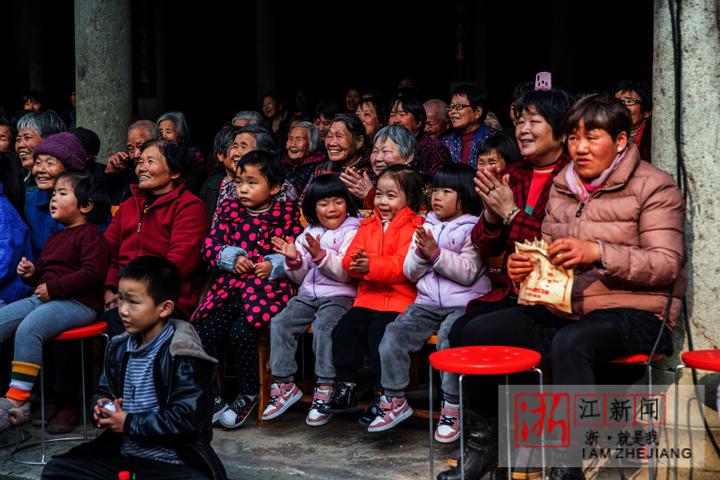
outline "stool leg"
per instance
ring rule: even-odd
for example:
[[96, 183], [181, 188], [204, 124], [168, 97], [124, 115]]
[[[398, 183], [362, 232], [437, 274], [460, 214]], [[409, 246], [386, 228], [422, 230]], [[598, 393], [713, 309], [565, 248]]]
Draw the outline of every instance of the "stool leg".
[[460, 417], [460, 453], [461, 475], [461, 480], [464, 480], [465, 476], [464, 461], [464, 417], [463, 396], [463, 392], [464, 374], [459, 374], [459, 405], [460, 409], [459, 413]]
[[511, 435], [510, 424], [509, 401], [509, 375], [505, 373], [505, 383], [506, 387], [505, 392], [506, 428], [506, 449], [508, 464], [507, 470], [508, 472], [508, 479], [512, 479], [512, 472], [511, 449]]
[[82, 403], [81, 407], [83, 424], [83, 439], [87, 441], [87, 431], [86, 390], [85, 378], [84, 357], [84, 339], [81, 338], [80, 341], [81, 363], [81, 373]]
[[44, 380], [44, 369], [41, 365], [40, 374], [40, 384], [41, 406], [41, 458], [40, 462], [44, 465], [45, 464], [46, 450], [46, 436], [45, 413], [45, 403]]
[[434, 447], [433, 443], [434, 439], [433, 432], [433, 386], [433, 368], [431, 364], [429, 366], [429, 448], [430, 476], [430, 480], [435, 480], [434, 471], [434, 453], [433, 449]]
[[[542, 473], [541, 478], [544, 479], [546, 470], [546, 462], [545, 439], [545, 432], [543, 428], [541, 431], [541, 471]], [[538, 375], [538, 380], [540, 395], [544, 395], [544, 388], [543, 373], [541, 369], [536, 367], [530, 370], [534, 372]]]
[[[674, 404], [675, 402], [674, 423], [674, 448], [677, 449], [679, 448], [679, 436], [678, 432], [679, 426], [679, 381], [682, 369], [686, 367], [682, 363], [676, 366], [674, 375], [675, 387], [675, 397]], [[678, 478], [678, 462], [677, 457], [674, 461], [674, 479], [677, 480]]]

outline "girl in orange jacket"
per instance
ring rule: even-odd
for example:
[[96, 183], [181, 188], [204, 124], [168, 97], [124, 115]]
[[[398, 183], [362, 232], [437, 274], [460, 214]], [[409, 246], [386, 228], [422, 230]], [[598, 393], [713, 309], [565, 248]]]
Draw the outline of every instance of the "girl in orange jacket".
[[[414, 301], [417, 293], [415, 285], [406, 278], [403, 272], [403, 263], [416, 228], [424, 222], [416, 213], [423, 203], [422, 180], [418, 173], [404, 165], [393, 165], [384, 170], [378, 178], [374, 204], [374, 215], [362, 221], [358, 231], [343, 260], [343, 265], [350, 275], [359, 280], [357, 296], [352, 308], [341, 318], [333, 331], [333, 361], [335, 365], [337, 384], [332, 397], [322, 410], [328, 414], [357, 411], [356, 376], [357, 370], [361, 368], [365, 354], [369, 355], [369, 368], [378, 381], [380, 377], [380, 361], [378, 348], [386, 327], [391, 322]], [[361, 423], [368, 425], [377, 414], [377, 407], [381, 393], [377, 391], [375, 397], [361, 418]]]

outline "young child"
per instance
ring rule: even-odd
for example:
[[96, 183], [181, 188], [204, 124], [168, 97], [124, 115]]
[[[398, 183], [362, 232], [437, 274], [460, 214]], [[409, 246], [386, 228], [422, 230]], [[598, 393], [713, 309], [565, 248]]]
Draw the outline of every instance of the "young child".
[[58, 177], [50, 202], [50, 213], [53, 220], [62, 224], [64, 229], [51, 235], [47, 241], [36, 264], [23, 257], [17, 266], [17, 274], [29, 284], [35, 286], [34, 295], [14, 302], [0, 309], [0, 341], [6, 341], [15, 333], [15, 348], [9, 391], [0, 400], [0, 431], [24, 423], [29, 419], [30, 411], [29, 395], [42, 367], [43, 344], [64, 331], [90, 324], [103, 309], [102, 284], [109, 265], [109, 246], [97, 227], [109, 214], [110, 206], [108, 196], [80, 174], [65, 173]]
[[103, 373], [92, 401], [94, 421], [98, 428], [106, 428], [95, 440], [78, 446], [48, 463], [43, 472], [43, 479], [73, 478], [98, 479], [116, 478], [118, 471], [129, 470], [140, 478], [226, 479], [226, 471], [210, 445], [212, 398], [210, 384], [217, 361], [204, 352], [198, 335], [188, 322], [170, 318], [181, 291], [181, 278], [177, 267], [167, 259], [155, 256], [140, 256], [126, 264], [119, 272], [119, 313], [127, 332], [112, 339], [106, 350]]
[[478, 148], [476, 168], [480, 171], [488, 171], [498, 175], [505, 170], [506, 166], [514, 162], [522, 160], [514, 137], [501, 134], [497, 134], [490, 137], [480, 144]]
[[[411, 305], [387, 327], [379, 349], [382, 368], [381, 384], [385, 394], [381, 401], [377, 416], [367, 430], [373, 432], [388, 430], [412, 415], [412, 410], [404, 396], [404, 389], [409, 382], [410, 352], [419, 351], [433, 332], [437, 331], [437, 350], [449, 348], [448, 336], [453, 323], [462, 315], [468, 302], [490, 290], [491, 284], [479, 255], [472, 246], [471, 233], [482, 211], [482, 203], [473, 186], [474, 169], [466, 164], [451, 164], [443, 166], [433, 180], [431, 201], [432, 211], [427, 214], [424, 225], [417, 228], [402, 269], [409, 280], [417, 283], [418, 296], [415, 303]], [[459, 436], [459, 398], [457, 375], [444, 373], [441, 375], [444, 398], [440, 420], [435, 435], [436, 440], [443, 443], [454, 442]]]
[[220, 270], [191, 319], [195, 325], [206, 349], [212, 351], [226, 339], [229, 343], [229, 349], [234, 360], [239, 383], [239, 395], [228, 406], [220, 395], [216, 398], [215, 417], [225, 428], [236, 428], [242, 425], [257, 403], [259, 378], [257, 347], [257, 330], [269, 324], [271, 318], [282, 310], [294, 294], [294, 288], [289, 282], [270, 273], [283, 272], [281, 255], [275, 254], [271, 241], [273, 237], [283, 237], [293, 241], [301, 231], [298, 208], [295, 203], [276, 200], [285, 179], [285, 171], [279, 159], [269, 152], [257, 150], [245, 154], [238, 162], [234, 180], [238, 198], [228, 198], [218, 205], [218, 218], [205, 241], [202, 255], [209, 265]]
[[[324, 413], [341, 413], [357, 410], [356, 377], [357, 370], [362, 367], [364, 355], [368, 354], [370, 371], [379, 381], [380, 373], [380, 360], [378, 348], [386, 327], [415, 300], [417, 292], [414, 284], [406, 278], [403, 272], [403, 263], [415, 231], [424, 220], [415, 213], [421, 208], [423, 196], [421, 178], [415, 171], [404, 165], [392, 165], [383, 171], [378, 178], [374, 203], [375, 207], [373, 216], [362, 221], [358, 232], [343, 258], [343, 266], [350, 276], [359, 279], [358, 294], [353, 306], [339, 321], [332, 334], [333, 345], [332, 349], [337, 381], [331, 400], [320, 411]], [[372, 401], [359, 421], [367, 427], [375, 418], [381, 392], [376, 391]]]
[[300, 285], [298, 295], [290, 300], [286, 308], [271, 320], [271, 352], [270, 356], [271, 368], [275, 382], [272, 387], [270, 403], [263, 413], [263, 420], [277, 418], [302, 397], [302, 393], [293, 382], [293, 375], [297, 369], [295, 358], [297, 346], [297, 336], [305, 332], [310, 324], [313, 329], [313, 345], [317, 383], [306, 422], [310, 426], [322, 426], [330, 420], [330, 415], [319, 411], [320, 407], [329, 401], [335, 379], [335, 369], [332, 362], [332, 344], [331, 333], [338, 321], [351, 307], [357, 293], [355, 284], [342, 265], [344, 254], [355, 235], [360, 222], [355, 205], [346, 187], [337, 176], [327, 174], [316, 177], [308, 186], [303, 201], [303, 214], [310, 224], [294, 244], [279, 237], [272, 238], [274, 249], [285, 257], [285, 269], [289, 278]]

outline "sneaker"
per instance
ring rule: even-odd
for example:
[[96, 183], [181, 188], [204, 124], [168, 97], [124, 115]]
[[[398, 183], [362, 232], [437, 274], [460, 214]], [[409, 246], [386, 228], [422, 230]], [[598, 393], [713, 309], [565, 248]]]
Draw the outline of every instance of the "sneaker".
[[214, 400], [213, 405], [213, 410], [212, 423], [213, 425], [218, 424], [221, 416], [228, 408], [228, 405], [221, 395], [217, 395]]
[[357, 405], [357, 396], [355, 390], [355, 385], [348, 385], [344, 383], [336, 385], [329, 401], [318, 409], [320, 413], [350, 413], [359, 411], [361, 409]]
[[413, 411], [404, 397], [387, 397], [383, 395], [380, 400], [378, 414], [368, 427], [368, 432], [380, 432], [388, 430], [399, 424], [401, 422], [412, 416]]
[[459, 405], [455, 405], [448, 402], [444, 401], [442, 405], [439, 422], [434, 435], [435, 440], [440, 443], [451, 443], [459, 439], [460, 435], [459, 409]]
[[258, 395], [240, 395], [236, 400], [231, 403], [228, 407], [221, 415], [219, 421], [222, 426], [229, 429], [238, 428], [244, 424], [252, 411], [258, 403]]
[[47, 424], [47, 432], [51, 434], [66, 434], [72, 432], [80, 419], [81, 413], [78, 407], [71, 407], [69, 408], [62, 408], [55, 414]]
[[315, 388], [313, 396], [313, 402], [306, 418], [306, 423], [308, 426], [315, 427], [327, 424], [332, 419], [332, 414], [320, 411], [330, 400], [333, 392], [331, 387], [320, 388], [319, 386]]
[[379, 413], [379, 407], [380, 399], [383, 394], [383, 391], [378, 389], [374, 393], [367, 407], [359, 418], [358, 422], [365, 427], [369, 427], [369, 426], [375, 419]]
[[268, 406], [267, 406], [262, 415], [262, 420], [270, 420], [278, 417], [284, 413], [290, 407], [301, 399], [303, 394], [294, 383], [273, 383], [271, 387], [271, 395]]

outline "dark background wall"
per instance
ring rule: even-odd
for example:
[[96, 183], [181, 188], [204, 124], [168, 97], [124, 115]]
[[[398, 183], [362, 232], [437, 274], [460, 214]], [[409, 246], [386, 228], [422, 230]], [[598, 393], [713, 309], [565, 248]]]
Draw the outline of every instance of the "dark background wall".
[[[653, 7], [652, 0], [588, 2], [572, 2], [567, 0], [482, 2], [455, 0], [429, 3], [369, 0], [359, 3], [325, 2], [275, 2], [273, 14], [256, 25], [255, 2], [189, 2], [183, 5], [171, 0], [133, 1], [133, 70], [135, 98], [160, 96], [159, 110], [180, 109], [187, 115], [195, 142], [208, 147], [216, 129], [239, 109], [258, 108], [256, 97], [264, 88], [255, 84], [257, 60], [275, 63], [277, 90], [289, 96], [301, 85], [316, 99], [330, 97], [341, 101], [348, 86], [392, 92], [403, 75], [413, 76], [424, 97], [448, 98], [451, 83], [477, 80], [491, 97], [491, 107], [504, 122], [513, 85], [533, 78], [537, 71], [553, 71], [555, 85], [573, 91], [611, 89], [619, 79], [651, 80]], [[0, 28], [0, 43], [8, 47], [0, 78], [0, 104], [12, 112], [20, 107], [21, 96], [31, 85], [40, 87], [55, 110], [66, 110], [74, 81], [73, 1], [65, 0], [53, 2], [14, 0], [4, 5], [0, 20], [7, 27]], [[275, 54], [256, 58], [256, 28], [274, 30]]]

